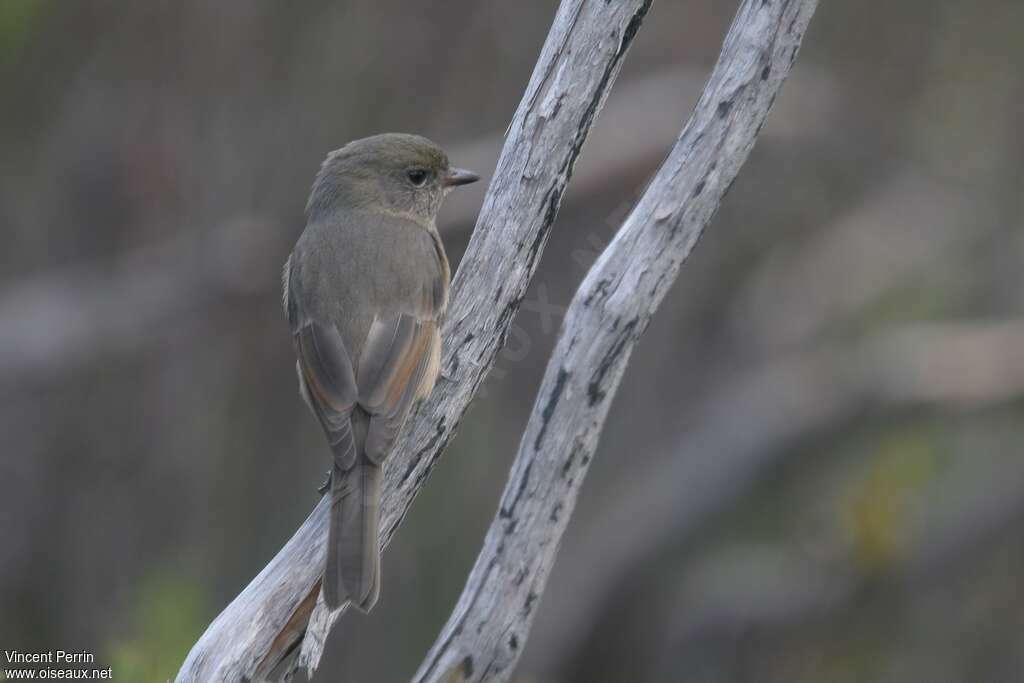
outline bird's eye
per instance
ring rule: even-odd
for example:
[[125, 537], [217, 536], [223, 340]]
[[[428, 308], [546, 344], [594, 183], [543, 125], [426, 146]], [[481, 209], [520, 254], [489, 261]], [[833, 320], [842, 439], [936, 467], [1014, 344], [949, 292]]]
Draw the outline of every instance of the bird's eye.
[[428, 175], [427, 171], [422, 169], [412, 169], [407, 172], [407, 177], [412, 184], [418, 187], [422, 186], [425, 182]]

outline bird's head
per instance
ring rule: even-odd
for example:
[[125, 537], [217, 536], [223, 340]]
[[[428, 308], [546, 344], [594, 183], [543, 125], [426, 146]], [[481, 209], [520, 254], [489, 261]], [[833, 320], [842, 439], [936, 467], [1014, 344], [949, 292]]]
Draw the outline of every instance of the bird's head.
[[445, 152], [435, 143], [418, 135], [389, 133], [356, 140], [329, 154], [323, 163], [314, 183], [306, 209], [311, 220], [330, 211], [352, 209], [375, 209], [409, 214], [433, 222], [448, 191], [457, 186], [474, 182], [480, 178], [470, 171], [452, 167]]

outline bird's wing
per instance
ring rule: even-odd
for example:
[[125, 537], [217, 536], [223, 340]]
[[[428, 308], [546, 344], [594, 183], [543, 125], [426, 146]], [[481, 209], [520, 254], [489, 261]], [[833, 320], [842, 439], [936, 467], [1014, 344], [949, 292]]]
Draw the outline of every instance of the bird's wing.
[[335, 464], [344, 471], [349, 469], [354, 462], [356, 453], [350, 416], [357, 399], [357, 391], [351, 362], [340, 335], [335, 327], [322, 325], [314, 321], [308, 321], [295, 336], [295, 345], [299, 361], [299, 366], [312, 407], [326, 434], [335, 459]]
[[358, 366], [358, 403], [371, 417], [364, 450], [367, 457], [376, 464], [380, 463], [389, 452], [415, 399], [420, 396], [425, 383], [432, 384], [437, 371], [439, 344], [436, 320], [422, 319], [406, 312], [387, 317], [376, 318], [371, 326]]
[[334, 455], [335, 465], [345, 471], [351, 468], [355, 461], [356, 451], [350, 416], [358, 398], [353, 364], [340, 333], [335, 326], [315, 320], [304, 314], [298, 304], [298, 298], [301, 294], [295, 270], [290, 259], [285, 268], [285, 306], [292, 332], [304, 394], [322, 426]]

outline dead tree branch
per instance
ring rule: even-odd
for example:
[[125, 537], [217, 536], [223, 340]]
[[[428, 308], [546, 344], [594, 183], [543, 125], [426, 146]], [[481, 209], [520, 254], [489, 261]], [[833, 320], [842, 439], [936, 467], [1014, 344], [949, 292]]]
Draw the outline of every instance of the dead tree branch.
[[[390, 540], [494, 361], [535, 270], [581, 148], [617, 74], [623, 58], [650, 4], [650, 0], [631, 0], [615, 3], [587, 3], [582, 0], [563, 0], [532, 77], [512, 123], [473, 236], [453, 285], [452, 300], [444, 327], [444, 373], [447, 378], [411, 417], [394, 455], [386, 462], [382, 519], [382, 544]], [[215, 620], [192, 649], [177, 676], [177, 682], [258, 680], [286, 674], [291, 668], [290, 656], [300, 652], [297, 663], [311, 673], [318, 665], [327, 633], [343, 609], [328, 615], [319, 597], [321, 555], [326, 533], [327, 503], [321, 502], [275, 558]]]
[[606, 415], [634, 346], [742, 166], [796, 56], [817, 0], [748, 0], [742, 4], [724, 43], [722, 54], [698, 104], [669, 155], [617, 235], [588, 274], [572, 302], [544, 378], [497, 513], [456, 608], [414, 679], [418, 683], [456, 681], [503, 681], [509, 678], [525, 643], [537, 605], [595, 449]]

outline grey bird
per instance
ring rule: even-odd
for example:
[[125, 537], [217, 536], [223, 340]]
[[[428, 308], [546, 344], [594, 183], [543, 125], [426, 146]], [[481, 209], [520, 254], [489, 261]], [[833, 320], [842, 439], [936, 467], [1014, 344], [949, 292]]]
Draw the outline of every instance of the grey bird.
[[449, 264], [435, 222], [444, 197], [454, 187], [479, 180], [475, 173], [452, 167], [442, 148], [423, 137], [405, 134], [383, 134], [355, 141], [329, 154], [317, 174], [306, 208], [307, 223], [283, 270], [284, 305], [293, 337], [300, 393], [322, 427], [334, 456], [328, 486], [331, 499], [330, 523], [322, 586], [325, 603], [334, 610], [347, 601], [363, 611], [369, 611], [378, 599], [380, 580], [379, 519], [382, 463], [388, 457], [414, 402], [430, 394], [440, 370], [441, 339], [438, 330], [447, 305], [450, 276]]

